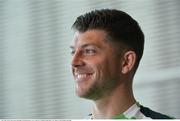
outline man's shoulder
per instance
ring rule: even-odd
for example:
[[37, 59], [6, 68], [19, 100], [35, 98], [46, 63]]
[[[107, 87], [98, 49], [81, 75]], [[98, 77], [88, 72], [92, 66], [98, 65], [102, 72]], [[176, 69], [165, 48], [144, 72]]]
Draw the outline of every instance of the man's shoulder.
[[[172, 117], [158, 112], [152, 110], [147, 107], [145, 107], [139, 104], [140, 103], [136, 103], [133, 105], [127, 110], [123, 113], [117, 115], [112, 118], [115, 119], [176, 119]], [[93, 119], [92, 116], [92, 114], [89, 114], [88, 117], [88, 119]]]
[[152, 110], [147, 107], [145, 107], [141, 105], [140, 106], [140, 112], [145, 115], [145, 116], [150, 118], [153, 119], [174, 119], [174, 118], [163, 114]]

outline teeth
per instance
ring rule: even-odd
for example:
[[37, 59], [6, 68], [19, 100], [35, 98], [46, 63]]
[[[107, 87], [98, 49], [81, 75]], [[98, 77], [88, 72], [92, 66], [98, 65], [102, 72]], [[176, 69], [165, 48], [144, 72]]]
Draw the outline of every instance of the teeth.
[[77, 77], [78, 79], [82, 78], [86, 78], [87, 76], [87, 74], [78, 74]]
[[93, 74], [76, 74], [77, 79], [80, 79], [85, 78], [92, 75]]

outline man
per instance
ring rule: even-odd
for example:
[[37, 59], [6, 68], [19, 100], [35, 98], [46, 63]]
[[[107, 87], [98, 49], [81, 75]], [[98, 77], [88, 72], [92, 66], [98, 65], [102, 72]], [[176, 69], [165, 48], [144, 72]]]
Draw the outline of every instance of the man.
[[108, 119], [112, 118], [131, 119], [146, 119], [150, 118], [159, 119], [166, 119], [171, 118], [167, 116], [153, 111], [137, 103], [134, 97], [132, 87], [133, 78], [140, 61], [143, 54], [144, 44], [144, 36], [138, 24], [134, 19], [124, 12], [119, 10], [109, 9], [103, 9], [101, 10], [96, 10], [85, 14], [78, 17], [72, 27], [75, 31], [73, 45], [71, 46], [72, 52], [72, 71], [76, 84], [76, 92], [78, 96], [84, 98], [89, 99], [94, 101], [93, 109], [91, 116], [90, 114], [91, 119]]

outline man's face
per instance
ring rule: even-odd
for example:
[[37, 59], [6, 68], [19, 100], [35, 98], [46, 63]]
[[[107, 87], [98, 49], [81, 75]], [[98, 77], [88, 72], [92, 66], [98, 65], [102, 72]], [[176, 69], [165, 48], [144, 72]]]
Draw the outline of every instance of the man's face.
[[77, 31], [74, 36], [72, 48], [72, 71], [76, 84], [76, 92], [78, 96], [86, 98], [95, 100], [107, 94], [113, 90], [117, 84], [119, 80], [120, 76], [119, 77], [121, 66], [120, 57], [116, 55], [115, 47], [114, 49], [111, 43], [106, 41], [106, 33], [102, 30], [89, 30], [87, 31], [82, 33]]

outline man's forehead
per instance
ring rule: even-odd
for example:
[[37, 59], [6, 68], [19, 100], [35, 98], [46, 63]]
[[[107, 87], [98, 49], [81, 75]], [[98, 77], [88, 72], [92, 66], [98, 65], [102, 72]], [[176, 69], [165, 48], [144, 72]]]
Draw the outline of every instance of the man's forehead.
[[82, 32], [76, 31], [73, 38], [71, 45], [75, 47], [75, 46], [90, 45], [96, 45], [104, 43], [106, 40], [106, 33], [102, 30], [89, 30], [85, 32]]

